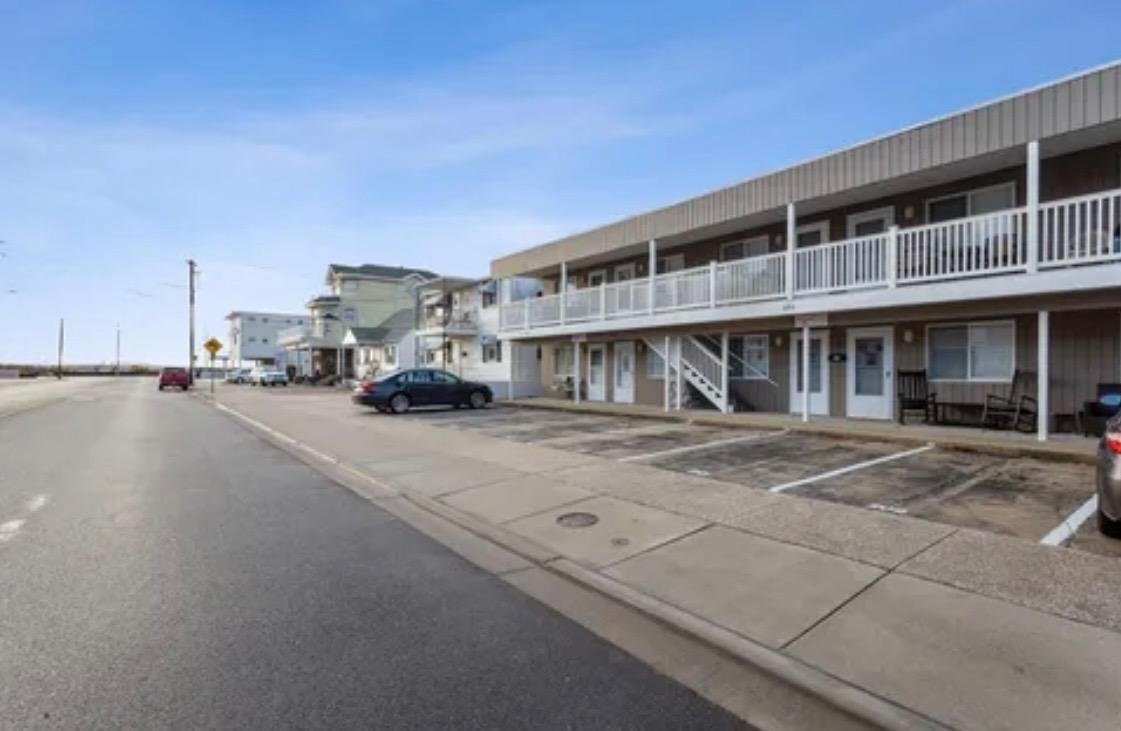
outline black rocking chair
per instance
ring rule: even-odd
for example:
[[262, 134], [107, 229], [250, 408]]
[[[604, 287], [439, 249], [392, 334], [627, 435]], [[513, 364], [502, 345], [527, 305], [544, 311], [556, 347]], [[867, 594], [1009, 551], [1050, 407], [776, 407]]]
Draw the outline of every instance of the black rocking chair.
[[1038, 403], [1035, 398], [1024, 393], [1029, 373], [1017, 370], [1013, 376], [1010, 392], [1007, 396], [992, 394], [987, 394], [981, 421], [983, 428], [1029, 432], [1036, 430], [1038, 414]]
[[929, 391], [929, 385], [925, 369], [915, 371], [897, 371], [896, 378], [898, 389], [898, 403], [899, 407], [898, 420], [900, 424], [905, 423], [906, 412], [922, 412], [924, 423], [930, 423], [935, 420], [936, 402], [936, 393]]

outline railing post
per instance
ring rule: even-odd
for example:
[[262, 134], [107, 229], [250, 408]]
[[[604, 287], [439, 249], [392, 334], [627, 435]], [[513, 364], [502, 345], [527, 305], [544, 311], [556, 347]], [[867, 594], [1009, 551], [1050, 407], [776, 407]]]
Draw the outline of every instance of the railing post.
[[573, 342], [573, 358], [574, 382], [573, 399], [575, 404], [579, 404], [580, 400], [581, 344], [579, 340]]
[[606, 281], [600, 284], [600, 320], [606, 319]]
[[531, 326], [530, 316], [531, 312], [531, 298], [524, 299], [524, 315], [523, 328], [528, 330]]
[[730, 380], [729, 377], [729, 332], [724, 330], [721, 334], [721, 369], [722, 413], [729, 413], [730, 396], [729, 389]]
[[676, 336], [676, 343], [675, 372], [675, 391], [676, 409], [680, 410], [682, 406], [682, 391], [683, 385], [681, 363], [681, 336]]
[[786, 226], [787, 248], [785, 260], [786, 286], [786, 299], [793, 299], [795, 288], [795, 256], [797, 236], [796, 229], [796, 215], [794, 203], [789, 202], [786, 209]]
[[886, 259], [887, 273], [887, 280], [889, 288], [896, 288], [898, 275], [898, 225], [891, 225], [888, 230]]
[[1039, 195], [1040, 173], [1039, 142], [1034, 140], [1027, 144], [1027, 205], [1026, 244], [1027, 248], [1026, 267], [1028, 272], [1036, 272], [1038, 268], [1039, 240]]
[[1048, 438], [1050, 411], [1049, 346], [1050, 341], [1049, 332], [1049, 311], [1041, 309], [1038, 313], [1037, 340], [1037, 439], [1045, 442]]
[[657, 258], [656, 249], [657, 243], [655, 239], [650, 239], [648, 247], [648, 310], [649, 314], [653, 314], [655, 309], [655, 279], [657, 263]]
[[559, 322], [562, 326], [566, 323], [567, 307], [567, 269], [566, 262], [562, 261], [560, 265], [560, 288], [559, 311]]
[[709, 266], [709, 290], [710, 288], [709, 299], [710, 307], [715, 309], [717, 298], [717, 261], [711, 260]]

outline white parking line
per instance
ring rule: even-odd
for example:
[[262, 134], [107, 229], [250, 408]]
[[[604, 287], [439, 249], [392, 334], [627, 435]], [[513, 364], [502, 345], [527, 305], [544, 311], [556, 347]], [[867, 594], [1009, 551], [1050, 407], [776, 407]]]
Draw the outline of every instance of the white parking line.
[[7, 542], [16, 536], [26, 521], [22, 519], [16, 519], [0, 524], [0, 543]]
[[786, 429], [768, 433], [756, 434], [674, 448], [651, 453], [628, 456], [617, 460], [621, 462], [631, 462], [679, 454], [713, 448], [727, 445], [760, 440], [788, 434]]
[[1098, 510], [1098, 497], [1096, 493], [1081, 505], [1039, 541], [1042, 545], [1060, 546], [1073, 537], [1083, 523]]
[[924, 446], [883, 456], [806, 478], [782, 484], [769, 488], [769, 492], [780, 492], [803, 485], [853, 472], [869, 467], [924, 452], [934, 448], [935, 444], [928, 444]]

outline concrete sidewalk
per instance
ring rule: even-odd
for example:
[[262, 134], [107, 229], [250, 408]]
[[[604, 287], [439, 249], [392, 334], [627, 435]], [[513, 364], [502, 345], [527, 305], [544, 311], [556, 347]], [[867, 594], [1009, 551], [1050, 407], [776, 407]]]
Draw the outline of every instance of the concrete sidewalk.
[[914, 444], [933, 443], [947, 448], [988, 453], [1004, 456], [1020, 456], [1044, 459], [1092, 462], [1096, 459], [1097, 439], [1075, 434], [1054, 434], [1045, 442], [1039, 442], [1034, 434], [965, 427], [939, 426], [916, 423], [902, 425], [891, 421], [847, 419], [834, 417], [812, 416], [809, 422], [804, 422], [796, 415], [754, 412], [726, 414], [709, 410], [666, 411], [659, 407], [642, 405], [584, 401], [579, 404], [559, 399], [533, 398], [504, 402], [516, 407], [675, 421], [733, 428], [787, 429], [791, 431], [854, 439], [872, 439]]
[[518, 444], [355, 409], [338, 394], [296, 398], [241, 389], [221, 389], [218, 401], [291, 446], [358, 474], [489, 537], [541, 565], [562, 572], [778, 674], [792, 667], [843, 703], [850, 695], [883, 715], [864, 717], [892, 728], [931, 721], [959, 729], [1116, 729], [1121, 713], [1121, 566], [1116, 560], [853, 507], [751, 490], [737, 485], [533, 445]]

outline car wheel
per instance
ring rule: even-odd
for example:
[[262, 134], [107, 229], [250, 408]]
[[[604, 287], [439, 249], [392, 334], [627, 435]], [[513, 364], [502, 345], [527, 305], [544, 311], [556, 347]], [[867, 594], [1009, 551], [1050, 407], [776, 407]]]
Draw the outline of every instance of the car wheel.
[[394, 414], [402, 414], [408, 411], [411, 405], [409, 397], [403, 393], [398, 393], [392, 397], [389, 403], [389, 407]]
[[1099, 530], [1102, 534], [1112, 538], [1117, 538], [1121, 539], [1121, 521], [1111, 519], [1103, 512], [1099, 508], [1098, 513], [1098, 524]]
[[486, 407], [486, 399], [485, 394], [481, 391], [476, 390], [471, 393], [469, 397], [469, 404], [472, 409], [481, 409]]
[[158, 390], [162, 392], [164, 390], [164, 386], [161, 384], [162, 385], [158, 385]]

